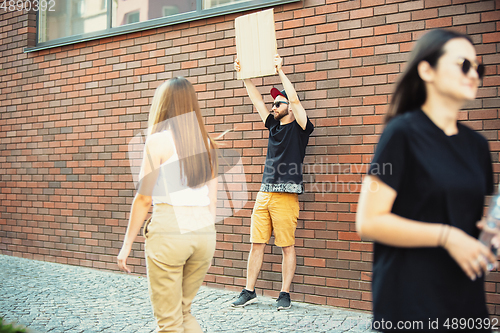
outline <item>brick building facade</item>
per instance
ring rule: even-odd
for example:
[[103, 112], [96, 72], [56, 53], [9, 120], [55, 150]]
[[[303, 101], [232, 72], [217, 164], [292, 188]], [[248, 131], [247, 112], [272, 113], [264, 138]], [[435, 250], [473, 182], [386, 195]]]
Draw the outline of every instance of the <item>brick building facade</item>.
[[[195, 85], [209, 132], [215, 134], [231, 129], [222, 143], [242, 155], [249, 197], [244, 207], [217, 224], [217, 250], [206, 280], [206, 285], [238, 290], [244, 286], [249, 245], [250, 214], [261, 179], [267, 144], [267, 132], [233, 69], [235, 54], [234, 21], [241, 13], [226, 15], [25, 53], [23, 49], [35, 45], [36, 13], [1, 10], [0, 18], [0, 253], [68, 264], [117, 271], [116, 258], [123, 238], [134, 193], [134, 185], [127, 156], [127, 146], [133, 136], [147, 127], [147, 116], [154, 89], [163, 81], [174, 76], [185, 76]], [[355, 231], [355, 212], [361, 181], [383, 128], [383, 120], [393, 86], [416, 39], [433, 27], [452, 28], [471, 35], [479, 57], [486, 66], [486, 74], [476, 100], [460, 113], [460, 119], [489, 139], [497, 184], [499, 171], [500, 47], [500, 1], [448, 0], [304, 0], [274, 7], [278, 49], [284, 60], [284, 70], [295, 86], [311, 120], [316, 128], [310, 140], [305, 162], [306, 193], [300, 196], [301, 211], [297, 231], [297, 269], [292, 288], [292, 300], [366, 310], [371, 308], [370, 280], [371, 276], [372, 243], [361, 241]], [[268, 246], [257, 288], [274, 297], [281, 286], [281, 254], [279, 248]], [[487, 275], [487, 298], [491, 315], [500, 315], [500, 272]], [[144, 245], [139, 236], [129, 259], [135, 273], [145, 274]], [[266, 102], [272, 102], [268, 92], [273, 84], [279, 85], [279, 77], [254, 79]], [[219, 209], [227, 209], [228, 201], [220, 200]]]

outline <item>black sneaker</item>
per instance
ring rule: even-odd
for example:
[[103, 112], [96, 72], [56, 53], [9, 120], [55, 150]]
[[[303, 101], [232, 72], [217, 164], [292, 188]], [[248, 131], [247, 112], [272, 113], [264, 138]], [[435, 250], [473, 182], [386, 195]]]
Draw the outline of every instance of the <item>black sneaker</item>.
[[243, 289], [239, 296], [237, 300], [231, 304], [233, 308], [234, 307], [243, 307], [249, 304], [253, 303], [258, 300], [257, 299], [255, 290], [251, 292], [245, 289]]
[[277, 310], [283, 310], [290, 309], [291, 305], [290, 294], [286, 292], [280, 292], [279, 296], [277, 300]]

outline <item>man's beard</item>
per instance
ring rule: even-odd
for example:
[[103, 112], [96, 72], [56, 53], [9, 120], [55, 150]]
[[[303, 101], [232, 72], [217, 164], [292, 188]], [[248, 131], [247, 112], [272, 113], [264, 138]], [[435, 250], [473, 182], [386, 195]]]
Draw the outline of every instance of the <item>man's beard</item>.
[[275, 120], [279, 121], [281, 119], [285, 116], [288, 115], [288, 110], [287, 108], [286, 112], [281, 113], [281, 112], [276, 114], [275, 112], [274, 116]]

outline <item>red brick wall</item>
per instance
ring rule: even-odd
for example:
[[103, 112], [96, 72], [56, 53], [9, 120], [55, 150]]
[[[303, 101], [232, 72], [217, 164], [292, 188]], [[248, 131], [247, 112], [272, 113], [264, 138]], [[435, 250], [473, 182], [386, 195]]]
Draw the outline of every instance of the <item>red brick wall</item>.
[[[231, 128], [224, 144], [237, 150], [243, 157], [251, 199], [242, 210], [218, 225], [218, 242], [213, 265], [206, 278], [207, 285], [239, 290], [244, 286], [251, 210], [261, 179], [267, 144], [267, 134], [240, 81], [236, 81], [232, 63], [235, 55], [234, 20], [239, 15], [231, 15], [160, 28], [30, 53], [23, 53], [23, 48], [34, 43], [34, 14], [1, 12], [0, 17], [0, 203], [0, 253], [69, 264], [116, 270], [115, 258], [121, 245], [134, 192], [127, 156], [127, 144], [138, 131], [145, 128], [149, 106], [154, 90], [160, 82], [173, 76], [184, 75], [195, 85], [209, 131], [215, 134]], [[284, 59], [284, 70], [295, 85], [312, 121], [316, 127], [307, 150], [306, 163], [317, 167], [305, 174], [307, 193], [300, 197], [301, 210], [297, 233], [297, 270], [293, 285], [293, 300], [370, 310], [371, 244], [360, 240], [355, 231], [354, 221], [360, 183], [383, 127], [382, 123], [394, 82], [402, 69], [414, 42], [429, 28], [448, 27], [470, 34], [476, 44], [477, 51], [487, 70], [478, 98], [461, 113], [461, 119], [488, 138], [498, 175], [500, 84], [500, 1], [436, 0], [414, 1], [382, 0], [307, 0], [274, 8], [279, 52]], [[257, 288], [275, 297], [281, 285], [281, 250], [269, 246]], [[492, 273], [487, 278], [488, 303], [492, 314], [500, 314], [500, 273]], [[134, 272], [145, 274], [142, 237], [138, 237], [130, 259]], [[254, 80], [270, 103], [269, 88], [280, 81], [276, 76]]]

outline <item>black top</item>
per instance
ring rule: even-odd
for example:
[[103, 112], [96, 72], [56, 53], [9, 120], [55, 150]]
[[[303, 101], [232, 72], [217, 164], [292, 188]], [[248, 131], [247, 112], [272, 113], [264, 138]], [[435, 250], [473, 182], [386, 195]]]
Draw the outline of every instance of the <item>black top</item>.
[[[458, 134], [448, 136], [428, 118], [424, 111], [418, 110], [397, 117], [388, 124], [381, 137], [368, 173], [377, 176], [398, 193], [392, 208], [392, 213], [410, 219], [424, 222], [450, 224], [477, 238], [480, 232], [475, 225], [482, 217], [485, 195], [493, 192], [492, 162], [486, 138], [458, 122]], [[442, 329], [448, 317], [451, 329], [452, 318], [488, 318], [488, 313], [485, 300], [484, 277], [472, 282], [445, 249], [440, 247], [428, 248], [401, 248], [375, 243], [372, 284], [374, 321], [389, 320], [395, 325], [400, 320], [424, 321], [424, 329], [429, 330], [428, 322], [438, 319]]]
[[305, 150], [308, 143], [310, 134], [314, 131], [314, 127], [308, 118], [305, 130], [295, 121], [282, 126], [271, 113], [267, 118], [265, 124], [269, 131], [268, 147], [263, 177], [260, 191], [267, 192], [275, 192], [304, 193], [302, 167], [305, 155]]

